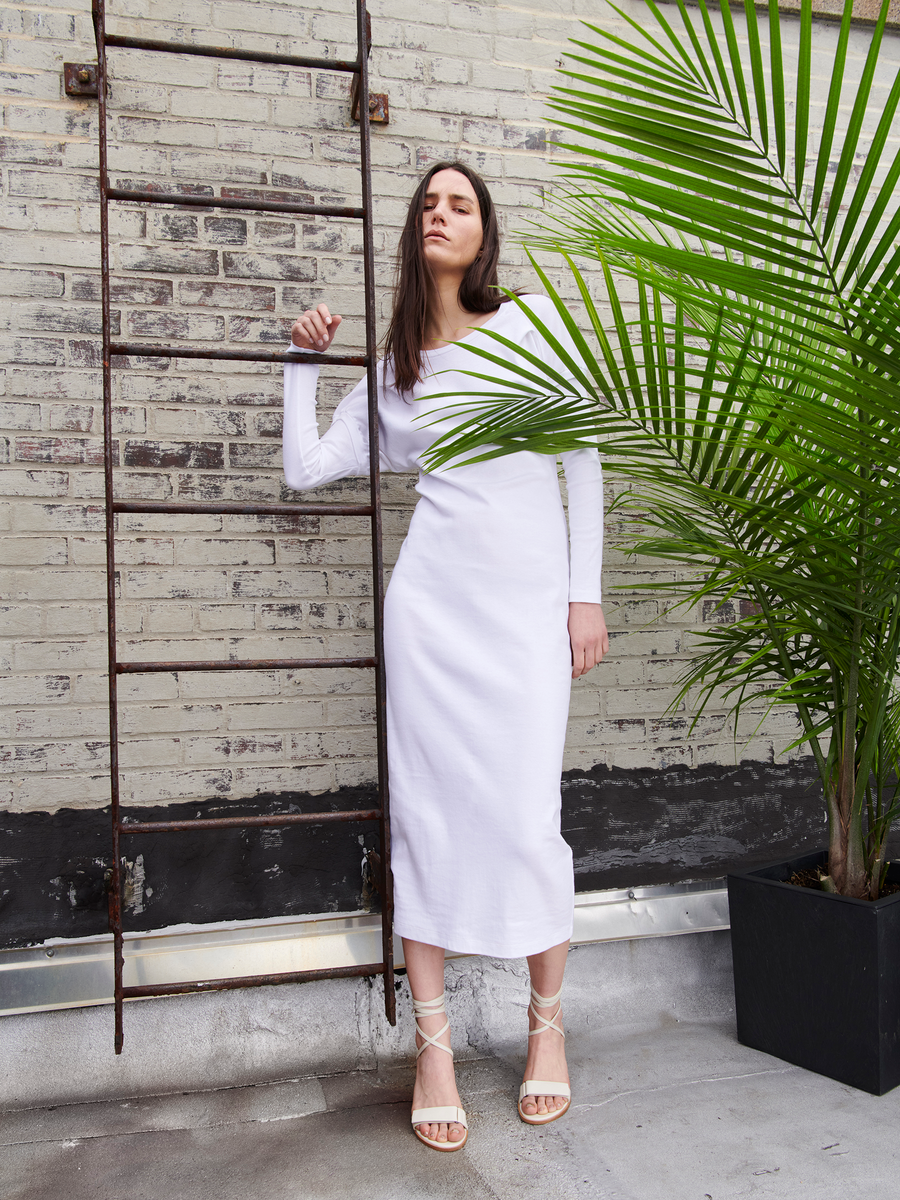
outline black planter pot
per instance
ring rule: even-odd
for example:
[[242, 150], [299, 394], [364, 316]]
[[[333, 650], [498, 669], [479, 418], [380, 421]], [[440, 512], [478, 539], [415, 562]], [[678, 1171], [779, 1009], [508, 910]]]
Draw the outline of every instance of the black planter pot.
[[[824, 852], [728, 877], [738, 1040], [743, 1044], [878, 1096], [900, 1084], [900, 892], [871, 903], [788, 884], [793, 871], [825, 864]], [[900, 883], [900, 865], [891, 865], [887, 879]]]

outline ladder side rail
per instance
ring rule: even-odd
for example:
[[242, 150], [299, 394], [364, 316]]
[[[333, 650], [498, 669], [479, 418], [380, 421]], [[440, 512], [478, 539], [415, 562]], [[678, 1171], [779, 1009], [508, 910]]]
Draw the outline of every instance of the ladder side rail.
[[105, 0], [91, 0], [98, 60], [98, 113], [102, 351], [105, 517], [107, 591], [107, 636], [109, 715], [110, 791], [113, 859], [109, 884], [110, 920], [114, 953], [115, 1053], [121, 1054], [123, 1040], [123, 958], [121, 848], [119, 838], [120, 812], [120, 795], [116, 613], [115, 528], [113, 458], [109, 233], [107, 117], [107, 72], [105, 24]]
[[393, 957], [393, 897], [390, 864], [390, 826], [383, 621], [384, 599], [377, 377], [377, 353], [370, 125], [368, 118], [369, 85], [368, 80], [368, 53], [370, 42], [370, 27], [365, 0], [357, 0], [357, 33], [359, 68], [359, 106], [360, 162], [362, 188], [364, 277], [370, 468], [370, 499], [372, 510], [372, 546], [375, 652], [376, 728], [380, 823], [380, 853], [375, 862], [376, 877], [380, 877], [385, 1012], [390, 1025], [396, 1025], [396, 1004]]

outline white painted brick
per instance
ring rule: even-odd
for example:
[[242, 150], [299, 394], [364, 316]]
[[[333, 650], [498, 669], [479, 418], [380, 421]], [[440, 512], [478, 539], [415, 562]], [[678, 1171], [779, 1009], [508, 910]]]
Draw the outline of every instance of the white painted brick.
[[55, 538], [34, 538], [18, 537], [0, 539], [0, 564], [15, 566], [29, 565], [34, 566], [64, 566], [68, 561], [68, 547], [65, 539]]
[[95, 638], [72, 641], [47, 640], [38, 642], [32, 641], [20, 641], [15, 644], [13, 656], [14, 670], [20, 671], [68, 670], [101, 669], [106, 665], [106, 646], [104, 641]]
[[38, 605], [24, 606], [20, 605], [14, 606], [2, 605], [0, 609], [0, 628], [7, 637], [15, 636], [38, 637], [42, 634], [43, 618], [43, 611]]
[[[9, 370], [0, 379], [1, 454], [12, 458], [0, 476], [0, 525], [8, 534], [0, 579], [9, 648], [18, 640], [19, 670], [0, 679], [0, 727], [35, 769], [13, 777], [0, 799], [23, 809], [104, 803], [109, 791], [95, 763], [105, 737], [103, 484], [98, 457], [100, 379], [96, 334], [59, 321], [97, 319], [96, 103], [61, 96], [60, 62], [92, 57], [89, 14], [53, 0], [38, 7], [0, 7], [0, 19], [19, 40], [0, 70], [9, 85], [0, 149], [7, 163], [0, 273]], [[544, 94], [580, 16], [597, 17], [587, 0], [532, 0], [517, 8], [459, 0], [438, 0], [426, 8], [409, 0], [373, 0], [373, 86], [390, 93], [392, 124], [372, 127], [379, 315], [385, 328], [394, 246], [419, 169], [457, 155], [488, 176], [508, 235], [566, 155], [545, 142]], [[366, 521], [331, 518], [295, 528], [251, 519], [120, 517], [120, 635], [128, 657], [181, 657], [368, 653], [371, 643]], [[115, 181], [231, 189], [335, 203], [359, 202], [356, 129], [348, 121], [348, 78], [329, 73], [171, 56], [161, 77], [159, 56], [130, 51], [112, 56], [112, 168]], [[371, 671], [127, 675], [118, 682], [128, 720], [128, 785], [141, 802], [250, 794], [257, 788], [330, 788], [374, 779]], [[216, 212], [176, 214], [115, 205], [112, 210], [117, 313], [128, 336], [277, 344], [296, 311], [325, 298], [349, 317], [343, 345], [361, 347], [360, 238], [356, 225]], [[660, 564], [628, 560], [611, 527], [607, 561], [613, 649], [605, 664], [573, 688], [566, 766], [638, 765], [735, 760], [719, 697], [690, 737], [687, 713], [666, 714], [673, 679], [690, 648], [694, 613], [672, 610], [669, 596], [645, 594]], [[284, 493], [279, 467], [280, 373], [261, 365], [152, 360], [116, 374], [115, 426], [122, 448], [189, 441], [220, 445], [223, 468], [120, 468], [116, 484], [120, 496], [279, 499]], [[178, 0], [119, 0], [117, 27], [140, 36], [181, 36], [254, 48], [344, 54], [355, 35], [346, 0], [296, 5]], [[739, 753], [778, 762], [796, 731], [789, 713], [772, 714], [757, 732], [758, 715], [748, 713]], [[385, 559], [394, 561], [415, 498], [410, 478], [385, 478]], [[322, 423], [358, 373], [335, 369], [320, 388]], [[502, 259], [506, 283], [531, 287], [524, 251], [509, 238]], [[236, 770], [236, 760], [268, 761], [271, 756], [323, 767], [303, 776], [295, 765]], [[307, 497], [364, 500], [365, 484], [347, 481]], [[895, 67], [891, 63], [875, 81], [873, 117]], [[870, 35], [853, 31], [850, 62], [857, 65]], [[180, 776], [188, 731], [191, 763], [211, 770]], [[73, 719], [55, 726], [32, 715], [69, 710]], [[548, 259], [550, 276], [572, 297], [572, 282]], [[819, 23], [815, 35], [833, 48], [835, 30]], [[613, 15], [607, 27], [628, 38], [628, 27]], [[829, 71], [821, 70], [814, 84], [824, 98]], [[38, 741], [54, 748], [29, 759]]]
[[110, 798], [109, 778], [107, 773], [95, 774], [82, 771], [75, 774], [51, 776], [47, 774], [25, 776], [13, 779], [11, 807], [16, 812], [40, 811], [53, 813], [62, 809], [88, 809], [99, 808], [109, 804]]

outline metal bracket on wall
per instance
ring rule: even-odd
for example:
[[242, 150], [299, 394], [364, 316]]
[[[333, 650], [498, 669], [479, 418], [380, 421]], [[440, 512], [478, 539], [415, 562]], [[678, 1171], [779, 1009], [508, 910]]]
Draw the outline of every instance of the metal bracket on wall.
[[98, 96], [98, 69], [96, 64], [72, 63], [64, 63], [64, 89], [67, 96], [87, 98]]
[[[387, 93], [370, 93], [368, 106], [369, 112], [369, 122], [389, 124], [389, 98]], [[359, 103], [356, 84], [354, 84], [354, 94], [352, 98], [352, 119], [358, 122], [360, 118], [359, 113]]]

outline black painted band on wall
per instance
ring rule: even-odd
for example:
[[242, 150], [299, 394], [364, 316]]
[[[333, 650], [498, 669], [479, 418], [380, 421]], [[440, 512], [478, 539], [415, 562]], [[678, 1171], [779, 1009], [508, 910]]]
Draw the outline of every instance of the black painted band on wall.
[[[826, 842], [819, 785], [810, 762], [786, 766], [752, 763], [729, 767], [570, 771], [563, 778], [562, 829], [574, 852], [577, 891], [717, 878], [732, 870], [819, 848]], [[378, 903], [365, 878], [365, 851], [377, 845], [376, 827], [374, 823], [154, 834], [124, 839], [127, 862], [125, 929], [141, 931], [183, 923], [200, 923], [376, 908]], [[25, 946], [48, 938], [97, 935], [107, 929], [106, 873], [110, 858], [109, 811], [65, 809], [55, 813], [4, 814], [0, 819], [0, 947]], [[149, 820], [372, 807], [374, 791], [347, 787], [326, 797], [301, 794], [263, 794], [246, 801], [156, 806], [128, 814]]]

